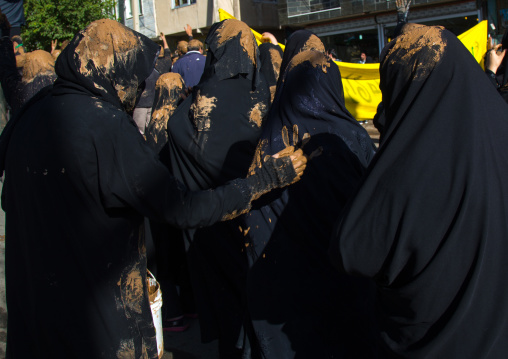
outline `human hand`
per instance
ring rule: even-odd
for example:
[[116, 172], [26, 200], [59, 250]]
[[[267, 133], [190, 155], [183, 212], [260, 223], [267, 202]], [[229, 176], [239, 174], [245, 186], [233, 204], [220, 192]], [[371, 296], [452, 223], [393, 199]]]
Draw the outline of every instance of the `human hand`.
[[396, 0], [396, 8], [398, 13], [408, 13], [411, 1], [412, 0]]
[[162, 42], [165, 38], [164, 33], [162, 32], [160, 32], [159, 37], [159, 38]]
[[[290, 152], [289, 157], [293, 166], [296, 176], [293, 183], [299, 181], [304, 172], [306, 168], [307, 162], [307, 157], [302, 149], [294, 150], [293, 146], [284, 149], [273, 155], [272, 157], [276, 159], [287, 156]], [[290, 149], [290, 151], [287, 150]]]
[[55, 39], [56, 40], [52, 40], [51, 45], [51, 52], [52, 54], [55, 50], [57, 46], [57, 40]]
[[505, 55], [506, 51], [506, 49], [500, 51], [501, 47], [502, 49], [502, 44], [499, 44], [495, 46], [488, 50], [485, 56], [485, 68], [495, 73], [501, 64]]
[[193, 36], [192, 33], [192, 28], [188, 23], [184, 28], [184, 29], [186, 33], [189, 37]]
[[278, 45], [278, 42], [274, 35], [268, 32], [264, 32], [262, 35], [261, 41], [264, 43], [265, 42], [269, 42], [275, 45]]

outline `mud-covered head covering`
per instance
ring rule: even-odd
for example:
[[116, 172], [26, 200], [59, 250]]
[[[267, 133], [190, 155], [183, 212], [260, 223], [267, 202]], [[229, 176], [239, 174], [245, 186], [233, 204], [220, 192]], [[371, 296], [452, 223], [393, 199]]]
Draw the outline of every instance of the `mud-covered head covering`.
[[366, 168], [375, 153], [375, 149], [366, 131], [354, 118], [346, 108], [340, 73], [338, 68], [324, 53], [313, 50], [298, 52], [289, 63], [285, 71], [281, 76], [282, 82], [279, 86], [263, 132], [256, 156], [257, 160], [261, 160], [265, 155], [272, 155], [289, 146], [303, 144], [315, 135], [328, 134], [341, 139], [353, 154], [357, 156], [360, 163]]
[[206, 40], [209, 48], [206, 59], [204, 72], [198, 84], [193, 87], [192, 93], [177, 109], [168, 124], [169, 139], [172, 158], [173, 173], [190, 189], [207, 189], [235, 178], [245, 176], [250, 164], [270, 102], [268, 86], [260, 71], [259, 51], [251, 30], [245, 23], [231, 18], [213, 25]]
[[422, 87], [430, 77], [434, 78], [433, 71], [442, 58], [446, 47], [448, 36], [444, 35], [445, 28], [438, 26], [427, 26], [409, 23], [401, 29], [401, 34], [392, 41], [383, 51], [381, 55], [382, 60], [380, 66], [380, 88], [382, 92], [382, 100], [386, 115], [384, 127], [385, 132], [396, 126], [401, 117], [405, 114]]
[[[264, 352], [280, 358], [290, 351], [288, 357], [342, 358], [345, 353], [355, 353], [354, 358], [373, 358], [371, 346], [360, 344], [368, 339], [366, 332], [371, 328], [364, 322], [366, 296], [355, 279], [346, 278], [334, 270], [327, 259], [327, 251], [334, 222], [347, 201], [356, 189], [376, 149], [367, 132], [352, 116], [346, 108], [340, 73], [337, 65], [321, 52], [309, 50], [299, 53], [290, 61], [280, 83], [266, 121], [251, 171], [267, 157], [294, 145], [301, 146], [310, 159], [300, 181], [282, 190], [271, 192], [253, 204], [253, 208], [245, 217], [246, 238], [245, 251], [252, 265], [248, 279], [249, 309], [252, 317], [258, 319], [254, 325], [261, 341], [260, 346]], [[317, 333], [344, 333], [338, 336], [324, 336]], [[280, 323], [284, 323], [286, 335], [280, 335]], [[303, 319], [298, 308], [306, 308]]]
[[[490, 353], [501, 358], [507, 350], [507, 343], [503, 335], [508, 327], [506, 303], [508, 296], [506, 276], [497, 269], [505, 265], [508, 254], [506, 215], [508, 208], [505, 179], [508, 175], [508, 158], [503, 150], [508, 134], [508, 115], [507, 106], [472, 55], [454, 34], [442, 28], [408, 24], [403, 27], [400, 35], [383, 50], [380, 65], [380, 81], [386, 118], [385, 137], [359, 191], [346, 209], [332, 241], [330, 258], [337, 267], [351, 274], [373, 278], [378, 285], [381, 325], [381, 338], [388, 351], [385, 357], [431, 357], [436, 358], [467, 357], [474, 353]], [[489, 335], [478, 337], [477, 328], [488, 328]], [[484, 295], [496, 291], [496, 296]]]
[[92, 95], [101, 98], [122, 108], [129, 112], [134, 108], [141, 85], [153, 70], [159, 47], [158, 45], [143, 35], [136, 32], [113, 20], [105, 19], [92, 22], [87, 28], [79, 32], [59, 56], [55, 67], [58, 78], [54, 88], [61, 86], [79, 88]]
[[254, 36], [251, 30], [244, 22], [234, 19], [228, 19], [213, 25], [205, 41], [208, 46], [207, 56], [204, 73], [202, 79], [208, 78], [214, 74], [220, 80], [234, 77], [241, 74], [253, 81], [254, 90], [259, 84], [259, 50]]
[[169, 72], [161, 75], [158, 79], [155, 86], [155, 98], [152, 110], [151, 119], [145, 132], [147, 143], [153, 148], [156, 153], [160, 153], [161, 149], [165, 146], [168, 140], [167, 125], [169, 119], [183, 98], [185, 91], [185, 84], [180, 74]]
[[326, 50], [325, 47], [321, 41], [313, 32], [306, 30], [297, 30], [287, 39], [287, 43], [285, 48], [281, 66], [280, 68], [281, 74], [285, 70], [289, 63], [297, 53], [308, 50], [314, 50], [326, 54]]
[[271, 97], [271, 101], [273, 101], [276, 87], [280, 72], [281, 65], [282, 61], [283, 52], [279, 45], [277, 45], [270, 43], [262, 43], [259, 47], [261, 66], [260, 70], [268, 84], [270, 91]]
[[52, 77], [56, 77], [54, 68], [55, 64], [55, 60], [53, 56], [48, 52], [43, 50], [35, 50], [18, 56], [20, 62], [19, 63], [23, 73], [22, 80], [25, 83], [32, 82], [37, 76], [42, 75], [46, 75]]

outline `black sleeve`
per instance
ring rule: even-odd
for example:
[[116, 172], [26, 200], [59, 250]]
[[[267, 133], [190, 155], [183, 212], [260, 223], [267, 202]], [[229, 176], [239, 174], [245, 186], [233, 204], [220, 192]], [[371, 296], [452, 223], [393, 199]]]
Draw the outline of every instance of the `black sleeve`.
[[160, 162], [133, 125], [125, 117], [114, 131], [109, 131], [95, 141], [96, 153], [98, 164], [100, 192], [104, 206], [109, 209], [120, 208], [133, 208], [144, 216], [154, 220], [163, 221], [181, 228], [208, 226], [221, 220], [232, 217], [249, 208], [251, 195], [247, 180], [236, 180], [213, 190], [191, 192], [171, 175], [165, 166]]
[[16, 61], [12, 42], [9, 37], [0, 38], [0, 82], [7, 102], [11, 108], [15, 109], [15, 99], [18, 89], [18, 87], [21, 82], [21, 76], [16, 67]]

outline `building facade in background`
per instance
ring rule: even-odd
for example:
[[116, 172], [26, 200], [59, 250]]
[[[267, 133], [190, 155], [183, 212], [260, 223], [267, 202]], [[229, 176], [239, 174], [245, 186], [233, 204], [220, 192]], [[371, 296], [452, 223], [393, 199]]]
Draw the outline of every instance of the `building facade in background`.
[[[221, 8], [259, 32], [268, 31], [274, 33], [281, 44], [293, 30], [305, 28], [315, 32], [323, 41], [327, 49], [334, 48], [340, 60], [350, 62], [357, 62], [360, 58], [360, 53], [364, 52], [375, 61], [378, 61], [380, 51], [392, 38], [397, 19], [395, 4], [395, 0], [161, 0], [118, 0], [118, 7], [118, 18], [128, 26], [134, 28], [131, 5], [138, 1], [139, 10], [139, 31], [153, 39], [157, 39], [160, 32], [164, 32], [172, 51], [179, 40], [188, 40], [183, 28], [188, 24], [194, 29], [193, 36], [203, 41], [211, 25], [219, 20], [218, 8]], [[489, 20], [489, 31], [493, 37], [500, 39], [508, 25], [508, 0], [413, 0], [408, 21], [431, 25], [441, 25], [458, 35], [464, 32], [483, 20]]]
[[[321, 38], [327, 49], [334, 48], [340, 60], [350, 62], [359, 62], [361, 52], [365, 52], [378, 62], [380, 50], [391, 40], [397, 20], [395, 0], [279, 0], [279, 18], [282, 27], [302, 27], [313, 31]], [[446, 0], [413, 0], [410, 10], [409, 21], [429, 25], [441, 25], [458, 35], [471, 28], [486, 17], [487, 2]], [[497, 27], [497, 23], [492, 19], [492, 23]]]
[[[188, 40], [184, 28], [188, 23], [192, 28], [194, 38], [204, 41], [211, 25], [219, 20], [219, 13], [217, 9], [221, 8], [260, 32], [268, 31], [277, 35], [282, 33], [279, 26], [277, 0], [119, 0], [117, 7], [117, 18], [127, 26], [134, 29], [155, 40], [158, 38], [160, 32], [164, 33], [171, 50], [175, 50], [177, 41]], [[139, 11], [139, 29], [135, 28], [131, 10], [133, 1], [138, 1]]]

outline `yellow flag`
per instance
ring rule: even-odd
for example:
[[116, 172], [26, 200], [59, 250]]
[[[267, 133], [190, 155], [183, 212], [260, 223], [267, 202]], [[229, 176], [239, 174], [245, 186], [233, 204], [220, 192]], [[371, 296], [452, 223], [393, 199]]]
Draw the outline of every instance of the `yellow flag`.
[[[343, 84], [346, 107], [356, 119], [360, 121], [372, 119], [376, 113], [377, 107], [382, 100], [382, 95], [379, 86], [379, 63], [371, 64], [358, 64], [343, 62], [335, 62], [338, 66], [340, 70]], [[458, 36], [459, 39], [471, 53], [479, 64], [483, 67], [483, 59], [487, 49], [487, 20], [484, 20], [469, 30]], [[234, 18], [233, 16], [221, 9], [219, 9], [220, 20]], [[259, 45], [262, 35], [251, 29]], [[285, 46], [279, 43], [279, 44], [284, 51]]]
[[483, 62], [485, 54], [487, 50], [488, 34], [487, 24], [487, 20], [484, 20], [469, 30], [465, 32], [458, 36], [459, 39], [471, 53], [478, 63], [484, 68]]
[[345, 102], [346, 107], [357, 120], [361, 121], [373, 118], [376, 113], [377, 107], [382, 100], [382, 96], [379, 87], [379, 63], [369, 64], [358, 64], [343, 62], [335, 62], [338, 66], [341, 74], [344, 92]]

